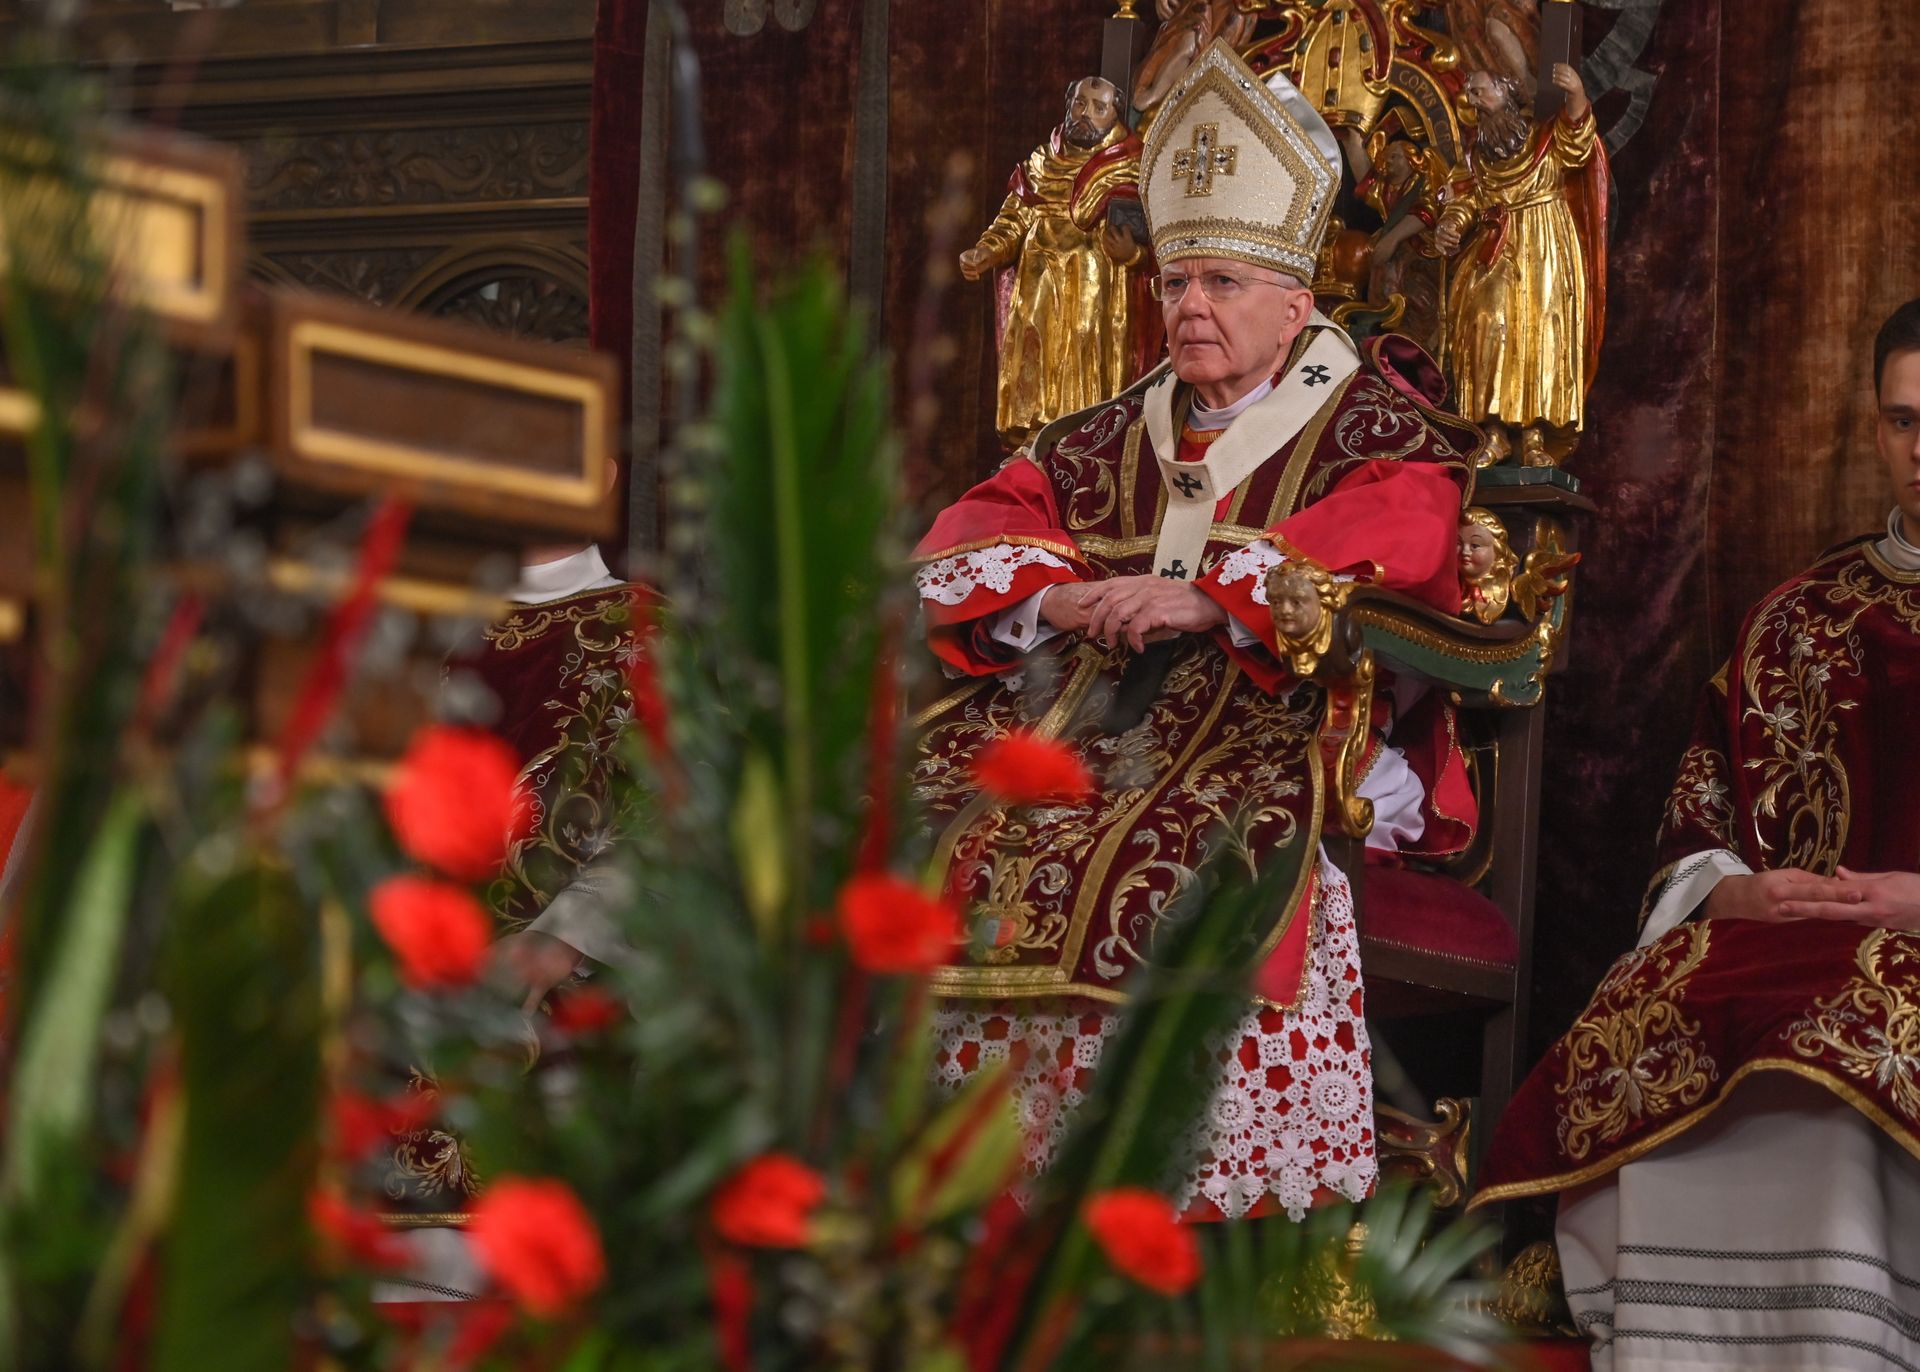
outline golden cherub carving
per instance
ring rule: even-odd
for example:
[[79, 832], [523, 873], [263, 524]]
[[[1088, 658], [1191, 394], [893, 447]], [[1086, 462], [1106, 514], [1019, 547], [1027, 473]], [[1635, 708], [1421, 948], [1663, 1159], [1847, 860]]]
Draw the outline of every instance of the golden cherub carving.
[[1485, 624], [1493, 623], [1506, 610], [1510, 597], [1510, 584], [1518, 561], [1508, 541], [1504, 524], [1491, 511], [1476, 507], [1464, 511], [1458, 533], [1459, 572], [1462, 590], [1462, 614]]

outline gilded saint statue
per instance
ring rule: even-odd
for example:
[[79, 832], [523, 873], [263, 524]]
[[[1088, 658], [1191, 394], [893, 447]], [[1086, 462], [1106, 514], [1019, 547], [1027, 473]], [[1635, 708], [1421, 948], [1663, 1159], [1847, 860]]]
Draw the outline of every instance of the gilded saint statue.
[[1466, 81], [1465, 100], [1479, 114], [1474, 136], [1442, 199], [1433, 239], [1438, 250], [1455, 258], [1447, 308], [1445, 358], [1460, 413], [1488, 428], [1498, 455], [1512, 450], [1516, 439], [1524, 465], [1555, 466], [1577, 443], [1604, 322], [1606, 160], [1586, 91], [1576, 70], [1565, 62], [1553, 66], [1552, 79], [1565, 101], [1557, 116], [1535, 123], [1522, 57], [1507, 74], [1476, 70]]
[[1147, 286], [1153, 269], [1138, 190], [1141, 142], [1122, 121], [1117, 87], [1095, 76], [1069, 86], [1064, 119], [1013, 173], [1000, 211], [973, 247], [959, 254], [960, 271], [970, 281], [995, 273], [999, 359], [996, 428], [1009, 449], [1021, 447], [1050, 420], [1110, 399], [1147, 371], [1161, 350], [1157, 314]]

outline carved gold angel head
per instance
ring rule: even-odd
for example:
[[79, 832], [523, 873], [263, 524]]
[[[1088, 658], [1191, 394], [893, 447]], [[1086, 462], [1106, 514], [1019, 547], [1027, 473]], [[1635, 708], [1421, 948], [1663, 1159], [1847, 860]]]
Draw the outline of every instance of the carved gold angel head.
[[1305, 560], [1291, 560], [1270, 569], [1266, 581], [1268, 603], [1280, 649], [1297, 677], [1310, 676], [1331, 646], [1337, 582], [1325, 568]]
[[1483, 508], [1473, 507], [1463, 513], [1458, 535], [1459, 572], [1463, 598], [1462, 613], [1484, 623], [1491, 623], [1505, 611], [1509, 600], [1511, 580], [1518, 561], [1507, 539], [1505, 527], [1496, 515]]

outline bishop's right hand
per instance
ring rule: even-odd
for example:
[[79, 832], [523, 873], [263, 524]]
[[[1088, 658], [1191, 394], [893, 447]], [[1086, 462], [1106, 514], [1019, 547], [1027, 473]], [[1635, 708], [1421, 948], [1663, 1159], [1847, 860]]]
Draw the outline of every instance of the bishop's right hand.
[[963, 251], [959, 254], [958, 261], [962, 276], [969, 281], [977, 281], [992, 267], [991, 253], [986, 248], [977, 246]]

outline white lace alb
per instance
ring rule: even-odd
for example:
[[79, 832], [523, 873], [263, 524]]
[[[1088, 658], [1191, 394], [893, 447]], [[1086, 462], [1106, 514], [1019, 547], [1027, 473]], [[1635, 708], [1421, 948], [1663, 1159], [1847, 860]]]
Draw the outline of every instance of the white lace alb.
[[[1356, 1201], [1371, 1193], [1376, 1179], [1371, 1072], [1351, 891], [1343, 874], [1322, 859], [1310, 937], [1305, 994], [1292, 1012], [1255, 1008], [1237, 1026], [1205, 1043], [1220, 1080], [1207, 1112], [1190, 1126], [1180, 1156], [1170, 1161], [1163, 1189], [1181, 1212], [1204, 1201], [1231, 1219], [1241, 1217], [1269, 1193], [1296, 1222], [1305, 1215], [1319, 1187]], [[955, 1090], [983, 1065], [1010, 1059], [1014, 1072], [1013, 1101], [1025, 1136], [1024, 1162], [1029, 1175], [1043, 1171], [1061, 1143], [1118, 1019], [1116, 1010], [1087, 1001], [1038, 1014], [1008, 1003], [942, 1006], [935, 1014], [937, 1082]]]
[[916, 585], [922, 598], [947, 606], [961, 604], [981, 586], [1002, 595], [1011, 589], [1015, 575], [1023, 566], [1038, 565], [1067, 569], [1068, 564], [1054, 553], [1033, 545], [1003, 543], [932, 561], [916, 572]]

